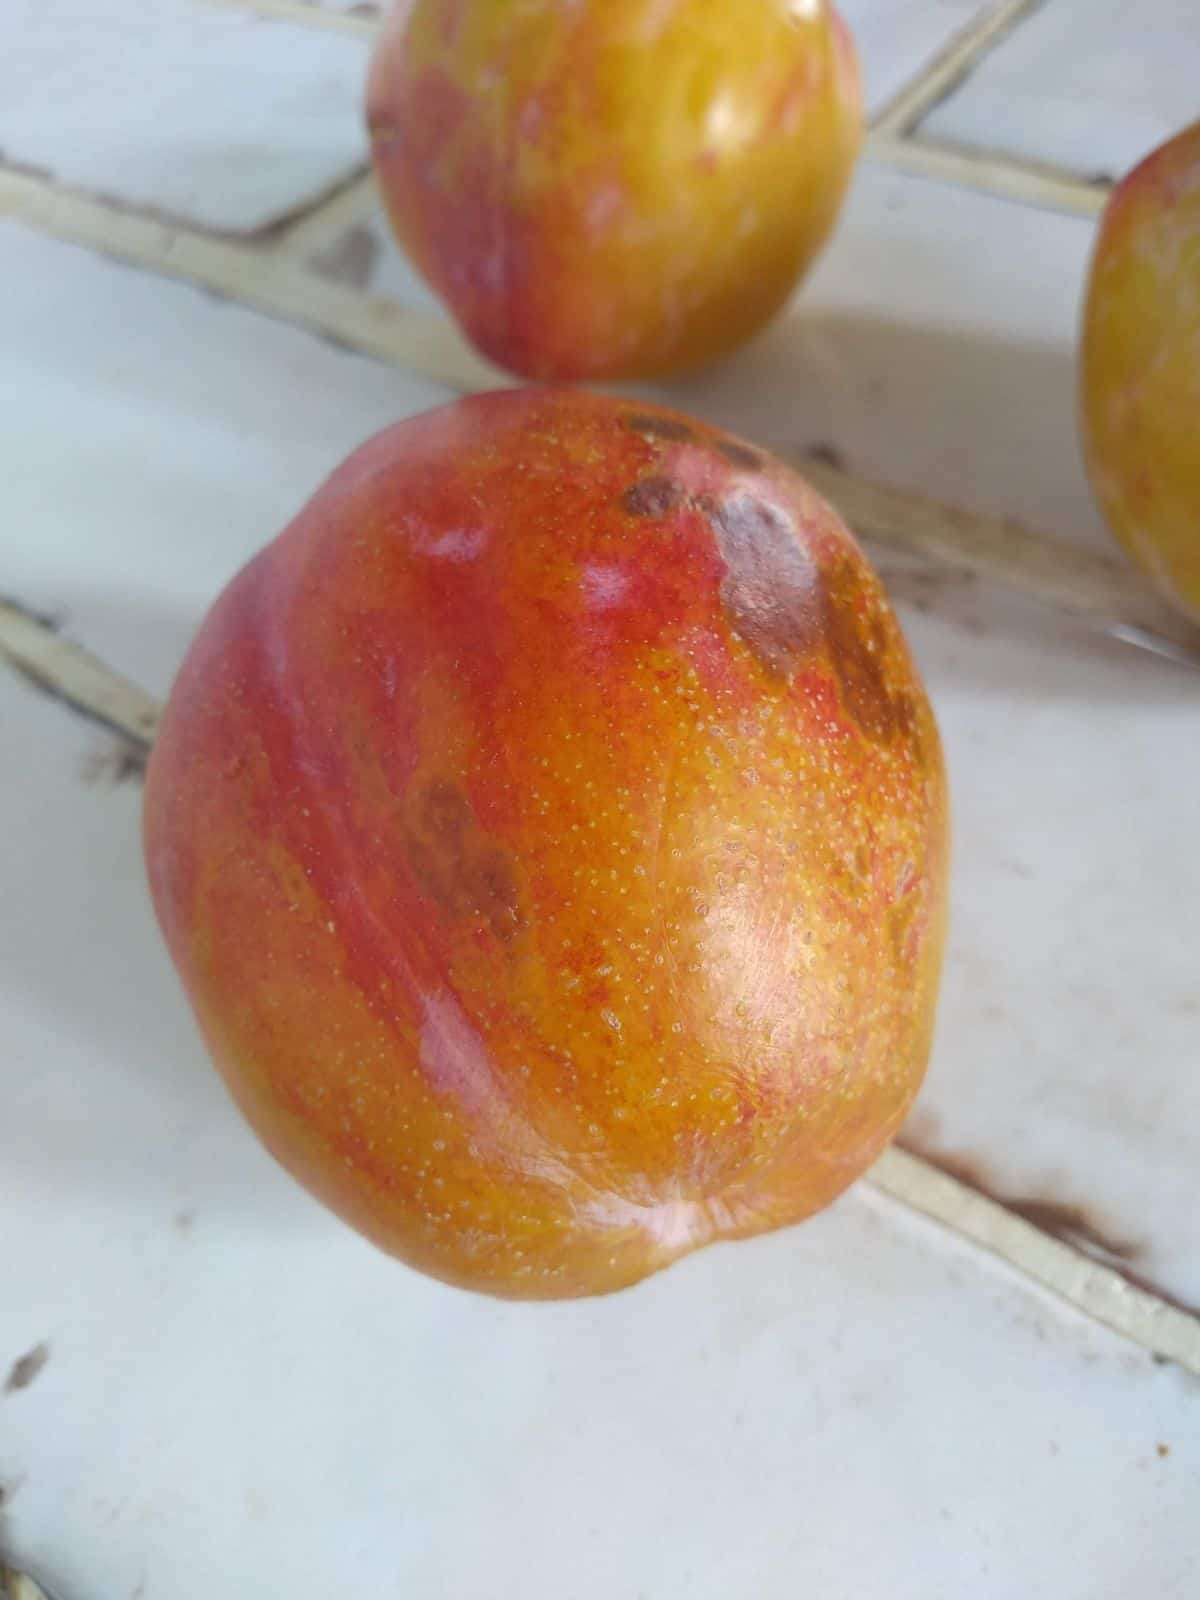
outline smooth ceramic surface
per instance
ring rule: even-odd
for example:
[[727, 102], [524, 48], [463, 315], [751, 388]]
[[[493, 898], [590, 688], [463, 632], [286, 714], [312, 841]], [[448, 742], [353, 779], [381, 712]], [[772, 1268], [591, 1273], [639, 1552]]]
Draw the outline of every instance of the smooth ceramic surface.
[[[0, 1140], [0, 1547], [42, 1570], [65, 1600], [210, 1600], [215, 1593], [319, 1600], [342, 1589], [445, 1600], [708, 1600], [812, 1593], [849, 1600], [1179, 1597], [1200, 1593], [1200, 1386], [1031, 1288], [1010, 1269], [861, 1185], [810, 1225], [700, 1254], [633, 1292], [593, 1304], [512, 1307], [452, 1292], [388, 1262], [314, 1206], [257, 1148], [210, 1068], [156, 932], [141, 876], [138, 778], [114, 741], [3, 668], [0, 679], [5, 780], [0, 789], [0, 1018], [5, 1040]], [[1185, 1302], [1200, 1302], [1198, 1029], [1200, 694], [1196, 678], [974, 584], [906, 573], [891, 582], [946, 736], [957, 823], [953, 926], [935, 1060], [907, 1137], [1045, 1226]], [[263, 315], [0, 222], [1, 591], [14, 593], [154, 693], [164, 694], [193, 629], [218, 589], [362, 437], [446, 392]], [[1114, 552], [1084, 482], [1074, 427], [1074, 338], [1092, 225], [864, 164], [834, 244], [784, 321], [724, 369], [654, 392], [785, 450], [832, 449], [857, 472]], [[174, 123], [188, 134], [137, 199], [254, 228], [320, 192], [330, 169], [262, 148], [298, 123], [275, 109], [236, 158], [238, 53], [248, 38], [275, 37], [270, 104], [287, 107], [360, 40], [211, 9], [224, 38]], [[975, 6], [851, 5], [875, 98], [905, 48], [927, 61]], [[416, 305], [429, 302], [380, 229], [370, 250], [341, 224], [309, 245], [326, 278]], [[138, 125], [115, 93], [94, 101], [85, 142], [72, 103], [36, 107], [35, 123], [77, 163], [97, 163]], [[49, 64], [77, 61], [64, 2], [6, 10], [0, 30], [26, 50], [61, 27]], [[1073, 0], [1051, 0], [1012, 36], [1073, 16], [1081, 61], [1100, 50]], [[1146, 127], [1106, 78], [1112, 124], [1130, 146]], [[152, 42], [180, 0], [155, 0], [134, 32]], [[1181, 49], [1166, 27], [1150, 52], [1165, 82]], [[1122, 10], [1103, 6], [1112, 50], [1126, 48]], [[4, 128], [19, 93], [0, 97], [0, 146], [25, 161]], [[114, 191], [82, 165], [66, 181]], [[216, 179], [193, 180], [204, 149]]]
[[216, 229], [247, 233], [276, 223], [349, 177], [366, 160], [360, 100], [368, 49], [367, 41], [190, 0], [6, 0], [0, 20], [0, 147], [7, 161], [110, 199]]
[[1192, 0], [1056, 0], [1041, 7], [984, 61], [962, 90], [933, 111], [921, 132], [1066, 167], [1085, 177], [1118, 178], [1148, 152], [1200, 115], [1200, 13]]

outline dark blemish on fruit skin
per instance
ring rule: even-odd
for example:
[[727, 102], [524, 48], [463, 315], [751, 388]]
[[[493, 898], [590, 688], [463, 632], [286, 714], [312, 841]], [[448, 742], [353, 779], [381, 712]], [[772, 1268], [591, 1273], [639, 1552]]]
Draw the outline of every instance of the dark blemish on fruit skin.
[[711, 522], [726, 569], [720, 595], [738, 634], [772, 673], [786, 674], [808, 655], [821, 635], [822, 615], [820, 573], [800, 544], [788, 519], [779, 511], [751, 495], [743, 494], [718, 503], [705, 496], [697, 505]]
[[421, 796], [420, 807], [421, 823], [425, 831], [437, 838], [449, 840], [457, 840], [473, 820], [471, 809], [462, 793], [450, 783], [438, 780], [430, 784]]
[[890, 692], [883, 672], [890, 640], [879, 606], [862, 608], [865, 591], [861, 573], [845, 560], [823, 574], [801, 545], [792, 522], [783, 512], [746, 492], [720, 502], [704, 496], [695, 505], [711, 521], [727, 571], [720, 594], [737, 632], [771, 672], [785, 676], [795, 670], [823, 642], [829, 651], [845, 709], [867, 738], [882, 744], [913, 730], [917, 710], [910, 694]]
[[521, 909], [516, 877], [506, 856], [485, 838], [464, 795], [451, 782], [437, 780], [429, 784], [417, 799], [415, 823], [407, 830], [406, 847], [412, 869], [422, 890], [454, 918], [481, 917], [496, 937], [507, 943], [527, 925]]
[[764, 460], [756, 451], [734, 440], [719, 440], [714, 444], [717, 451], [734, 466], [750, 471], [760, 471], [764, 465]]
[[645, 479], [631, 486], [621, 497], [622, 508], [628, 513], [636, 517], [657, 518], [664, 516], [677, 506], [684, 499], [684, 492], [681, 486], [664, 476], [653, 476]]
[[477, 912], [485, 917], [496, 937], [506, 941], [525, 926], [519, 902], [516, 882], [508, 862], [498, 851], [494, 851], [476, 863], [473, 874]]
[[648, 437], [679, 441], [693, 441], [696, 437], [694, 430], [687, 424], [675, 418], [636, 414], [627, 417], [627, 424], [634, 431]]
[[5, 1394], [11, 1394], [28, 1388], [43, 1370], [50, 1358], [50, 1348], [48, 1343], [42, 1342], [22, 1356], [12, 1365], [4, 1387]]
[[899, 734], [912, 732], [916, 714], [912, 698], [906, 693], [891, 695], [883, 672], [889, 641], [882, 617], [877, 610], [862, 611], [859, 604], [862, 593], [861, 578], [849, 562], [842, 562], [825, 576], [822, 593], [825, 632], [846, 709], [865, 734], [877, 743], [888, 743]]

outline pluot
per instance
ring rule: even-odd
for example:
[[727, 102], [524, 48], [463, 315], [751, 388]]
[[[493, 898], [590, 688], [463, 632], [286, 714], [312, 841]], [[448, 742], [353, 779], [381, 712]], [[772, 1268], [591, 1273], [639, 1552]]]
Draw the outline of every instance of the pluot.
[[795, 473], [741, 440], [672, 412], [567, 389], [479, 395], [398, 424], [359, 449], [217, 599], [177, 676], [150, 764], [145, 803], [145, 857], [161, 925], [216, 1062], [261, 1140], [300, 1181], [384, 1249], [449, 1282], [516, 1298], [582, 1295], [626, 1286], [708, 1241], [767, 1231], [822, 1208], [870, 1164], [902, 1122], [927, 1064], [946, 914], [947, 802], [938, 731], [903, 637], [874, 572], [834, 511]]

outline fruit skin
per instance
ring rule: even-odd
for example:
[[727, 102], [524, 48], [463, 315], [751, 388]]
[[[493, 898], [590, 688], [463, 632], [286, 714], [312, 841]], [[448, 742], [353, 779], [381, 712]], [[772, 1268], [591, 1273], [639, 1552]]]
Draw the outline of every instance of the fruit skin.
[[547, 0], [532, 5], [493, 0], [406, 0], [389, 17], [373, 61], [368, 90], [368, 116], [375, 166], [393, 225], [410, 257], [480, 351], [501, 367], [528, 377], [563, 380], [655, 374], [706, 362], [741, 344], [780, 308], [831, 232], [862, 137], [861, 91], [853, 42], [828, 0]]
[[1082, 431], [1090, 475], [1102, 509], [1115, 534], [1171, 600], [1200, 621], [1200, 121], [1157, 150], [1118, 185], [1104, 214], [1092, 265], [1082, 331], [1081, 396]]
[[755, 1234], [815, 1212], [863, 1172], [901, 1123], [927, 1064], [943, 935], [947, 851], [944, 773], [934, 720], [879, 582], [835, 513], [798, 476], [741, 442], [673, 413], [568, 390], [476, 396], [392, 427], [357, 451], [216, 601], [176, 680], [147, 776], [144, 844], [157, 914], [217, 1063], [262, 1141], [297, 1178], [380, 1246], [445, 1281], [512, 1297], [549, 1298], [619, 1289], [715, 1237]]

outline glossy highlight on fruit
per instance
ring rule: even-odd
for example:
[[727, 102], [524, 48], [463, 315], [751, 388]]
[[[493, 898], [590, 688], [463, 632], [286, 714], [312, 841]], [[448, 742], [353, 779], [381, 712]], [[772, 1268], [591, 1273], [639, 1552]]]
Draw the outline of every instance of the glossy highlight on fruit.
[[385, 26], [369, 75], [368, 114], [375, 168], [393, 225], [410, 257], [480, 351], [502, 367], [528, 377], [561, 380], [655, 374], [708, 361], [742, 343], [780, 309], [834, 226], [861, 136], [861, 96], [855, 47], [828, 0], [400, 0]]
[[299, 1180], [384, 1249], [449, 1282], [516, 1298], [582, 1295], [624, 1287], [701, 1245], [789, 1224], [824, 1206], [866, 1168], [901, 1124], [927, 1064], [943, 937], [947, 860], [945, 783], [936, 727], [897, 623], [874, 574], [834, 511], [795, 474], [746, 443], [675, 413], [572, 391], [528, 390], [477, 396], [399, 424], [362, 446], [216, 601], [176, 680], [147, 776], [144, 847], [158, 917], [215, 1059], [262, 1141]]
[[1117, 186], [1104, 215], [1093, 261], [1082, 334], [1081, 406], [1083, 433], [1090, 474], [1103, 510], [1116, 535], [1167, 596], [1200, 621], [1200, 126], [1199, 122], [1153, 153]]

